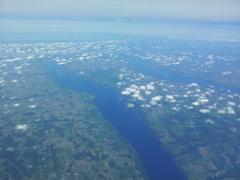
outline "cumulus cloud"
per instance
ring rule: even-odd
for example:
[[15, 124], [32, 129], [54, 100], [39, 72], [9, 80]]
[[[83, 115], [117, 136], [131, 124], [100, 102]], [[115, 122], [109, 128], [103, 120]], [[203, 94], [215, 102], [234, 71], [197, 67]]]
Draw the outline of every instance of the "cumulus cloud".
[[234, 109], [230, 106], [228, 106], [227, 109], [227, 113], [230, 114], [235, 114], [235, 113]]
[[162, 96], [158, 95], [160, 96], [156, 96], [151, 99], [153, 101], [160, 101], [162, 98]]
[[132, 97], [137, 98], [140, 96], [140, 95], [136, 93], [137, 94], [133, 94]]
[[227, 112], [223, 109], [219, 109], [217, 112], [220, 114], [225, 114]]
[[150, 95], [151, 93], [151, 91], [147, 91], [149, 90], [145, 91], [145, 93], [146, 95]]
[[15, 106], [13, 107], [17, 107], [21, 104], [17, 103], [13, 105]]
[[26, 124], [21, 124], [23, 125], [20, 124], [15, 127], [17, 130], [21, 130], [24, 131], [28, 129], [28, 125]]
[[192, 83], [187, 86], [191, 87], [196, 86], [197, 88], [198, 84], [196, 83]]
[[124, 90], [131, 92], [135, 92], [137, 90], [133, 88], [127, 88]]
[[132, 84], [130, 87], [135, 89], [139, 89], [139, 88], [136, 84]]
[[148, 104], [142, 104], [141, 107], [152, 107]]
[[140, 86], [140, 88], [138, 89], [145, 90], [146, 90], [146, 87], [144, 86]]
[[153, 105], [157, 105], [157, 102], [155, 101], [150, 101], [150, 104]]
[[210, 113], [212, 111], [209, 109], [200, 109], [199, 111], [202, 113]]
[[171, 95], [166, 95], [166, 99], [173, 100], [175, 98]]
[[237, 132], [237, 129], [234, 127], [230, 127], [230, 129], [229, 127], [230, 131], [235, 132]]
[[173, 110], [178, 111], [181, 109], [178, 107], [172, 107]]
[[234, 102], [228, 101], [228, 104], [231, 106], [236, 106], [236, 103]]
[[121, 74], [119, 75], [119, 79], [121, 79], [125, 76], [122, 74]]
[[140, 97], [139, 95], [138, 100], [145, 101], [147, 99], [144, 99], [141, 95]]
[[155, 88], [153, 85], [149, 84], [145, 87], [149, 90], [154, 90]]
[[213, 55], [209, 55], [207, 58], [212, 60], [213, 59]]
[[212, 121], [214, 120], [208, 119], [207, 118], [206, 123], [213, 124], [216, 122]]
[[58, 65], [62, 65], [68, 63], [66, 62], [62, 62], [58, 63]]
[[128, 103], [127, 107], [134, 107], [134, 104]]
[[36, 105], [31, 105], [28, 107], [32, 108], [36, 108]]
[[140, 91], [137, 90], [133, 93], [140, 94]]
[[130, 92], [128, 91], [122, 91], [121, 94], [126, 95], [130, 95]]
[[209, 102], [209, 100], [205, 98], [199, 98], [198, 100], [201, 104]]

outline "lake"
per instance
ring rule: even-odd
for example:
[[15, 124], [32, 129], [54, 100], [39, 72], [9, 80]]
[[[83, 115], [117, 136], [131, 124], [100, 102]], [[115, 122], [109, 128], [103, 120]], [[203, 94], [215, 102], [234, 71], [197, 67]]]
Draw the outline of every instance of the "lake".
[[[127, 108], [126, 103], [121, 97], [123, 97], [115, 91], [115, 90], [90, 81], [79, 78], [76, 74], [67, 70], [62, 66], [51, 66], [50, 74], [60, 86], [66, 89], [70, 89], [79, 92], [85, 92], [91, 94], [95, 96], [95, 103], [99, 110], [106, 120], [108, 120], [121, 135], [127, 139], [137, 152], [141, 160], [145, 170], [150, 180], [177, 180], [184, 180], [186, 179], [178, 168], [173, 161], [167, 152], [161, 147], [161, 143], [154, 137], [143, 120], [138, 114], [138, 113], [131, 108]], [[58, 73], [60, 70], [61, 74]]]

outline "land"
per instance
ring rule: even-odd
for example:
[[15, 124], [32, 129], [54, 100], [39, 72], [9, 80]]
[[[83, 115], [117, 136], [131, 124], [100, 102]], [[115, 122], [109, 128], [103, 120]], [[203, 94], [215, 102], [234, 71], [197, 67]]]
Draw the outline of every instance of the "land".
[[[240, 75], [239, 64], [239, 41], [200, 39], [178, 39], [168, 38], [133, 40], [121, 40], [73, 43], [56, 43], [25, 45], [24, 50], [28, 49], [29, 59], [41, 59], [66, 68], [74, 72], [80, 77], [112, 88], [119, 92], [127, 102], [126, 107], [133, 108], [139, 113], [153, 133], [159, 140], [181, 170], [188, 179], [228, 179], [237, 180], [240, 176], [239, 172], [240, 166], [240, 143], [239, 139], [240, 133], [240, 95], [231, 91], [231, 87], [240, 88], [239, 79]], [[209, 85], [200, 85], [196, 82], [190, 83], [155, 77], [141, 71], [137, 68], [139, 64], [147, 65], [160, 71], [198, 78], [208, 80]], [[61, 91], [58, 100], [63, 106], [61, 110], [59, 103], [57, 113], [51, 112], [53, 116], [57, 115], [65, 119], [75, 113], [74, 108], [64, 103], [75, 97], [80, 103], [84, 97], [71, 91]], [[223, 84], [230, 88], [226, 90], [214, 86], [210, 82]], [[91, 104], [94, 97], [83, 95], [88, 98], [86, 104]], [[94, 113], [90, 110], [88, 115], [95, 114], [97, 120], [100, 116], [95, 109]], [[70, 124], [81, 128], [85, 124]], [[62, 98], [64, 94], [70, 94], [70, 98]], [[137, 157], [132, 149], [131, 157]], [[22, 46], [16, 45], [20, 52]], [[12, 124], [12, 131], [17, 124]], [[87, 120], [88, 128], [92, 128]], [[87, 109], [82, 109], [83, 115]], [[83, 123], [86, 117], [81, 117]], [[50, 88], [52, 92], [56, 86]], [[94, 155], [99, 150], [94, 150]], [[134, 170], [135, 174], [140, 171]], [[118, 159], [123, 158], [119, 155]], [[33, 95], [26, 98], [32, 98]], [[106, 129], [105, 125], [102, 131]], [[50, 102], [54, 102], [52, 98]]]
[[[41, 59], [33, 58], [21, 52], [15, 52], [18, 48], [13, 45], [6, 45], [6, 51], [2, 50], [3, 54], [0, 66], [1, 70], [1, 110], [0, 114], [1, 142], [1, 154], [0, 152], [1, 166], [0, 179], [88, 179], [147, 179], [145, 175], [140, 161], [135, 151], [129, 143], [114, 129], [110, 123], [103, 118], [94, 104], [94, 97], [85, 93], [81, 93], [61, 88], [49, 75], [45, 62]], [[19, 47], [24, 47], [24, 45], [19, 45]]]

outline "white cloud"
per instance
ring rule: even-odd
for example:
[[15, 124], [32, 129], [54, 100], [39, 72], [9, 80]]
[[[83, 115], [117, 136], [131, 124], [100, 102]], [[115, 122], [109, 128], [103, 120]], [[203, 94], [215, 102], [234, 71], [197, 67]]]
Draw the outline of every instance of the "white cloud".
[[155, 101], [150, 101], [150, 104], [153, 105], [157, 105], [157, 102]]
[[202, 104], [205, 103], [209, 102], [209, 100], [205, 98], [199, 98], [198, 101], [199, 102]]
[[144, 86], [140, 86], [140, 88], [138, 89], [145, 90], [146, 90], [146, 87]]
[[217, 112], [220, 114], [225, 114], [227, 112], [223, 109], [219, 109]]
[[133, 94], [132, 97], [137, 98], [141, 95], [138, 94]]
[[230, 131], [235, 132], [238, 130], [234, 127], [230, 127], [230, 129], [229, 127]]
[[210, 55], [206, 58], [210, 59], [213, 59], [213, 55]]
[[135, 89], [139, 89], [139, 88], [136, 84], [132, 84], [130, 87]]
[[177, 102], [177, 100], [176, 99], [172, 99], [168, 101], [172, 103]]
[[145, 91], [146, 96], [147, 95], [150, 95], [151, 93], [151, 92], [147, 90], [148, 91]]
[[32, 59], [34, 57], [32, 56], [28, 56], [27, 59]]
[[139, 95], [138, 100], [145, 101], [147, 99], [144, 99], [141, 95], [140, 97]]
[[122, 91], [121, 94], [126, 95], [130, 95], [130, 92], [128, 91]]
[[191, 104], [197, 106], [201, 104], [197, 101], [198, 102], [194, 102]]
[[200, 109], [199, 111], [202, 113], [210, 113], [212, 111], [209, 109]]
[[127, 107], [134, 107], [134, 104], [128, 103]]
[[127, 88], [124, 90], [131, 92], [135, 92], [137, 90], [132, 88], [131, 88]]
[[160, 101], [162, 98], [162, 96], [158, 95], [160, 96], [156, 96], [151, 99], [153, 101]]
[[235, 113], [234, 109], [230, 106], [228, 106], [227, 109], [227, 113], [230, 114], [235, 114]]
[[171, 95], [166, 95], [166, 98], [170, 100], [173, 100], [175, 98]]
[[228, 101], [228, 104], [231, 106], [236, 106], [236, 103], [234, 102]]
[[216, 122], [212, 121], [214, 120], [208, 119], [207, 118], [206, 123], [213, 124]]
[[198, 84], [196, 83], [192, 83], [188, 85], [189, 87], [196, 86], [197, 88]]
[[58, 65], [62, 65], [68, 63], [66, 62], [62, 62], [58, 63]]
[[140, 91], [136, 90], [138, 91], [135, 91], [136, 94], [140, 94]]
[[178, 111], [181, 109], [178, 107], [172, 107], [173, 110]]
[[201, 92], [201, 90], [200, 89], [196, 89], [196, 92]]
[[149, 90], [154, 90], [155, 88], [153, 85], [149, 84], [145, 87]]
[[122, 79], [124, 76], [124, 74], [120, 74], [119, 77], [119, 79]]
[[32, 108], [36, 108], [36, 105], [31, 105], [28, 107]]
[[20, 124], [15, 127], [17, 130], [21, 130], [24, 131], [28, 129], [28, 125], [26, 124], [21, 124], [23, 125]]

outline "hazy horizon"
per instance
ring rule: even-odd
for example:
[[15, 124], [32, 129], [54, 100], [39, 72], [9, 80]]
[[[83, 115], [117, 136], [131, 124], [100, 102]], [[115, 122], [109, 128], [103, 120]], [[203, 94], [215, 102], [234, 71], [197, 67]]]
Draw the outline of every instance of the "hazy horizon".
[[3, 38], [7, 33], [14, 32], [24, 32], [28, 31], [41, 32], [54, 32], [58, 31], [65, 32], [77, 32], [81, 31], [121, 33], [173, 36], [211, 37], [214, 38], [240, 38], [240, 0], [194, 0], [181, 0], [183, 1], [171, 0], [166, 2], [161, 0], [152, 0], [148, 1], [144, 0], [138, 1], [134, 0], [126, 1], [112, 1], [108, 0], [100, 1], [87, 1], [65, 0], [39, 1], [23, 0], [19, 1], [15, 0], [2, 0], [0, 3], [0, 28]]

